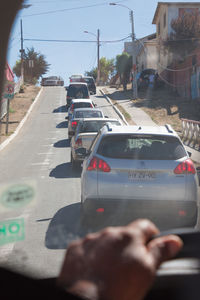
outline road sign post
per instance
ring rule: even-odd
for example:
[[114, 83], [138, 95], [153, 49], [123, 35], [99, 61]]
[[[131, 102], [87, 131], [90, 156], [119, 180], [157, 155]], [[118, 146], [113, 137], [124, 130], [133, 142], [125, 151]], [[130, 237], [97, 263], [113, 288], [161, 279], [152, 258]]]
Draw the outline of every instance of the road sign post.
[[11, 99], [13, 99], [14, 95], [14, 89], [15, 83], [11, 81], [8, 81], [5, 86], [4, 94], [4, 98], [7, 98], [7, 105], [6, 122], [6, 134], [8, 134], [9, 117], [10, 100]]

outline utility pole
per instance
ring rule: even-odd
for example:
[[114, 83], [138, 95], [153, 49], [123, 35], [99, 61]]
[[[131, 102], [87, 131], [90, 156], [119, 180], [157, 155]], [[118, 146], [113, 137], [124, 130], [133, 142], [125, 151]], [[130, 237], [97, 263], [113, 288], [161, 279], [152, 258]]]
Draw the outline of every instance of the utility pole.
[[100, 31], [98, 28], [97, 33], [97, 85], [99, 85], [100, 79], [100, 50], [99, 52], [100, 48]]
[[137, 99], [137, 80], [136, 76], [137, 72], [136, 61], [136, 56], [135, 41], [134, 24], [133, 16], [133, 12], [131, 9], [130, 12], [131, 27], [132, 33], [132, 50], [133, 56], [132, 54], [133, 70], [133, 99]]
[[20, 23], [21, 27], [20, 25], [21, 29], [21, 47], [20, 51], [21, 55], [21, 81], [23, 85], [24, 82], [24, 56], [23, 41], [23, 30], [22, 23], [22, 19], [21, 19]]

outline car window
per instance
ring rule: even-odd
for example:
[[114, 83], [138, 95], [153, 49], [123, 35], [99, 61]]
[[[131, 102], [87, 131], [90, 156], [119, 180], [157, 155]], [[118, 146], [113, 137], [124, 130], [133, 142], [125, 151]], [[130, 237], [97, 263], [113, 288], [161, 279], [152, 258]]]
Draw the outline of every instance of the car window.
[[[95, 121], [83, 122], [80, 127], [80, 133], [85, 132], [97, 132], [103, 127], [106, 122], [108, 122], [107, 120], [103, 121], [96, 121], [98, 120]], [[115, 125], [119, 125], [121, 124], [117, 121], [108, 121], [114, 124]]]
[[100, 144], [97, 152], [101, 155], [108, 157], [117, 158], [131, 159], [154, 160], [176, 160], [185, 157], [187, 155], [182, 145], [178, 139], [173, 137], [157, 136], [153, 137], [153, 136], [148, 137], [148, 136], [143, 137], [143, 136], [114, 135], [115, 136], [108, 136], [103, 139]]
[[86, 86], [84, 85], [70, 85], [68, 91], [68, 96], [74, 97], [79, 94], [81, 94], [81, 95], [83, 98], [88, 96], [88, 90]]
[[75, 114], [75, 118], [96, 118], [104, 116], [102, 114], [102, 112], [98, 111], [96, 111], [92, 112], [94, 111], [79, 111], [81, 112], [76, 112]]
[[92, 106], [91, 103], [87, 102], [77, 102], [79, 103], [74, 103], [74, 109], [77, 108], [87, 108], [88, 106], [88, 108]]

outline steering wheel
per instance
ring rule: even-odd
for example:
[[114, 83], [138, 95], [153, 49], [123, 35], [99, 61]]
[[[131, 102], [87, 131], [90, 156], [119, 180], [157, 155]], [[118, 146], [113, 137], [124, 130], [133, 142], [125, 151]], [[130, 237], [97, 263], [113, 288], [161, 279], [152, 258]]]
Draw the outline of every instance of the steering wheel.
[[182, 230], [179, 229], [163, 232], [158, 236], [163, 236], [169, 234], [175, 234], [179, 236], [183, 241], [184, 245], [182, 249], [175, 258], [175, 259], [165, 263], [162, 265], [157, 273], [156, 279], [154, 285], [148, 294], [145, 298], [145, 300], [200, 300], [200, 232], [196, 230], [192, 229], [184, 229]]

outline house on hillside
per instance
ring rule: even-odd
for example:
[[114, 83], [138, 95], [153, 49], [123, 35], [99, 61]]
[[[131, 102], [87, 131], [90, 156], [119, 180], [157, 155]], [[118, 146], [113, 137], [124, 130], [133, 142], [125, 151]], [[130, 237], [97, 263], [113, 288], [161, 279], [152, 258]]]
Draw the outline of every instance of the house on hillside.
[[[181, 96], [188, 97], [195, 99], [200, 98], [200, 45], [194, 51], [194, 49], [188, 54], [184, 56], [180, 56], [178, 53], [166, 47], [166, 41], [171, 42], [170, 38], [174, 32], [172, 26], [172, 21], [178, 18], [182, 18], [186, 14], [196, 15], [200, 14], [200, 2], [158, 2], [156, 10], [153, 19], [152, 23], [156, 25], [156, 31], [158, 54], [158, 73], [161, 79], [169, 86], [174, 90], [176, 90]], [[177, 40], [173, 40], [177, 42]], [[188, 44], [190, 43], [188, 40]]]

